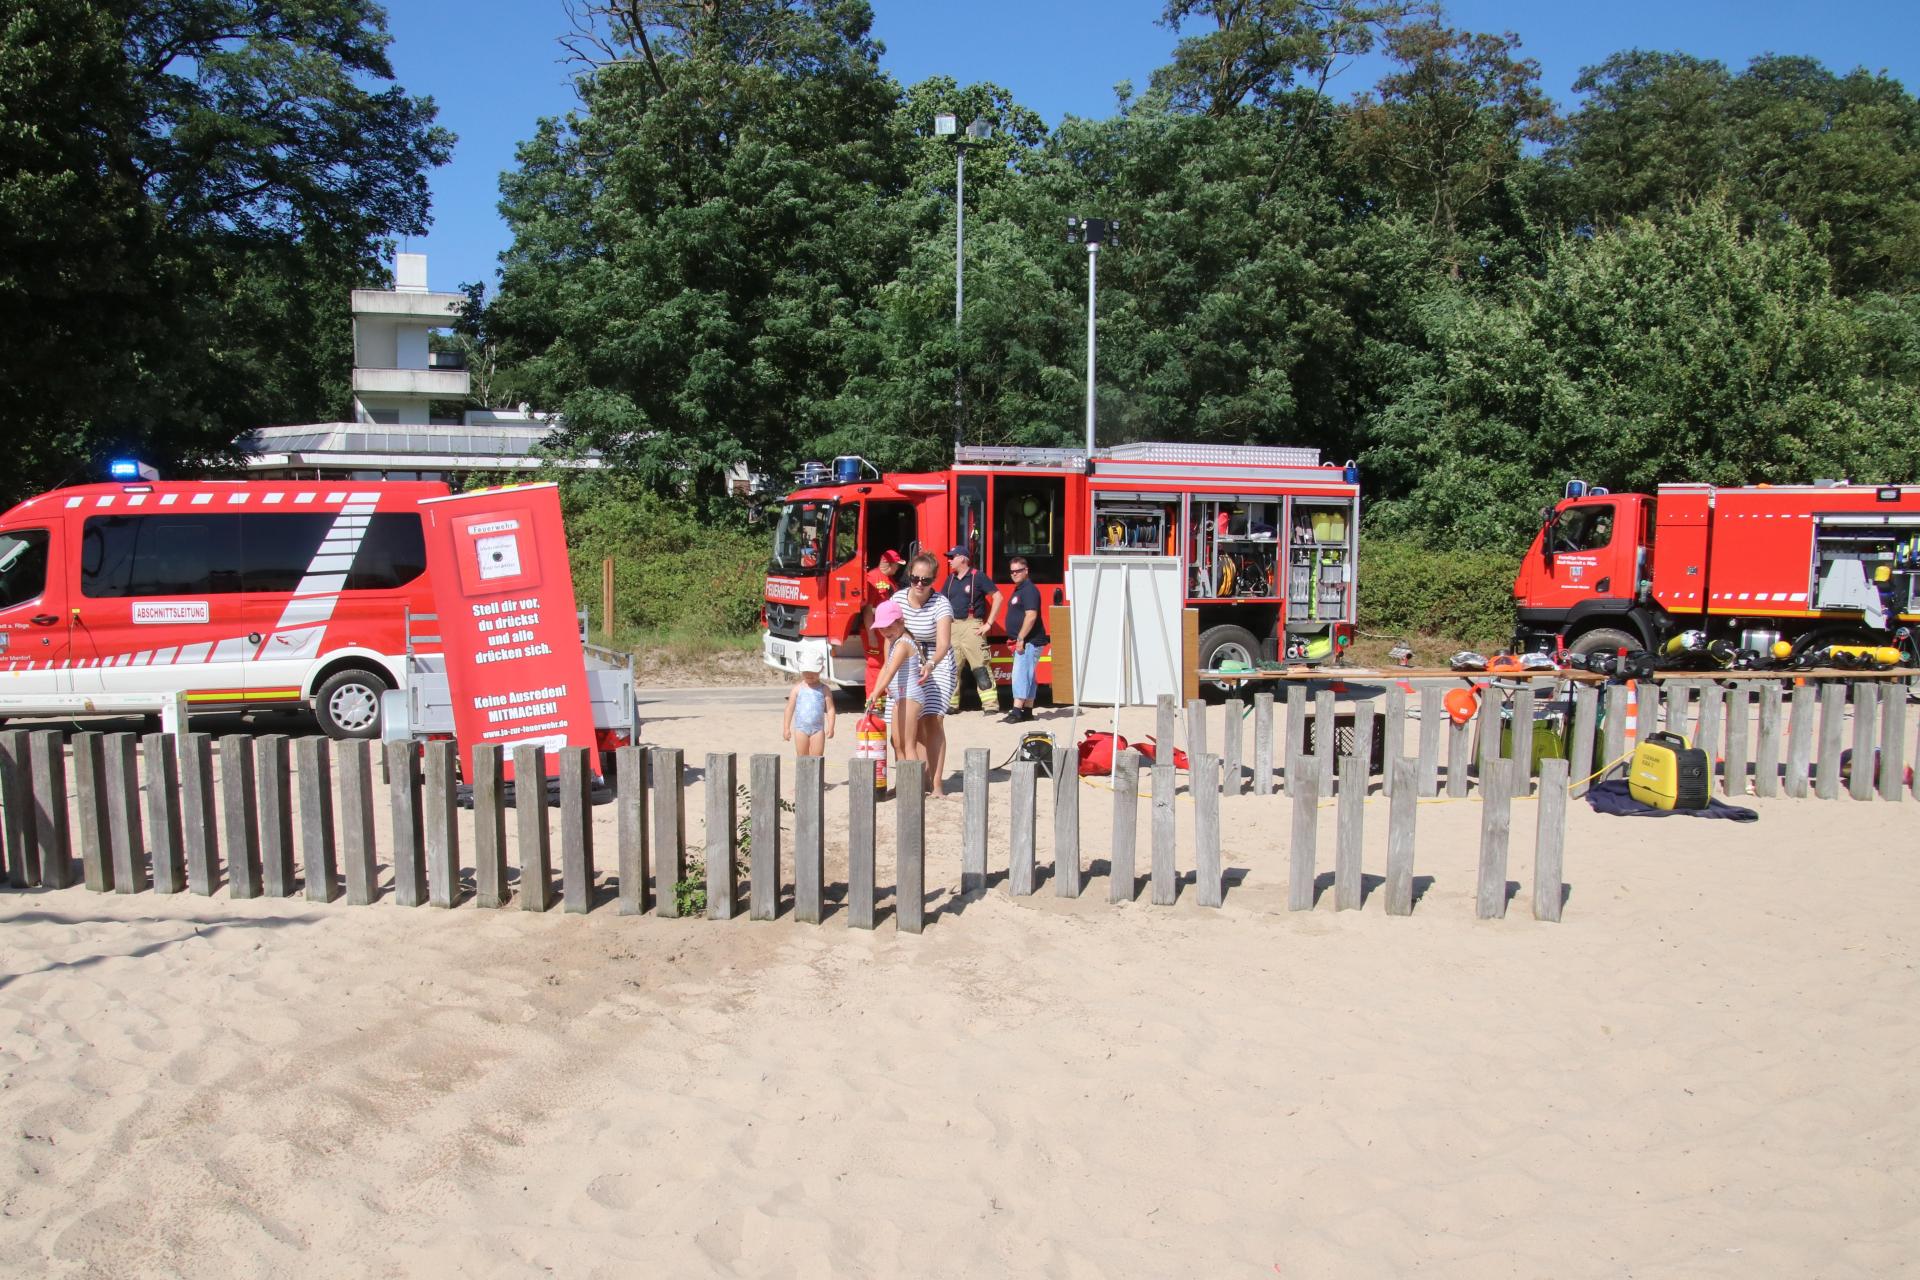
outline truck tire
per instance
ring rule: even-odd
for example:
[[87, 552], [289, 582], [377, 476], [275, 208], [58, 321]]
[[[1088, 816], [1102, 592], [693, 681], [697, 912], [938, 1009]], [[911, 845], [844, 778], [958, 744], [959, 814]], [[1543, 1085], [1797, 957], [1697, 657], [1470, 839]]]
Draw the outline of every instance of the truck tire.
[[1598, 653], [1616, 653], [1623, 648], [1632, 654], [1642, 652], [1645, 647], [1639, 637], [1617, 629], [1603, 627], [1585, 632], [1567, 646], [1567, 652], [1587, 656]]
[[[1249, 630], [1236, 625], [1220, 625], [1208, 629], [1200, 635], [1198, 665], [1202, 670], [1214, 668], [1221, 659], [1232, 659], [1245, 663], [1249, 670], [1257, 669], [1260, 659], [1260, 642]], [[1208, 682], [1208, 686], [1227, 694], [1237, 687], [1236, 682]]]
[[322, 683], [315, 696], [314, 711], [321, 728], [331, 738], [344, 740], [377, 738], [380, 730], [380, 696], [390, 685], [384, 677], [364, 669], [347, 669], [335, 673]]

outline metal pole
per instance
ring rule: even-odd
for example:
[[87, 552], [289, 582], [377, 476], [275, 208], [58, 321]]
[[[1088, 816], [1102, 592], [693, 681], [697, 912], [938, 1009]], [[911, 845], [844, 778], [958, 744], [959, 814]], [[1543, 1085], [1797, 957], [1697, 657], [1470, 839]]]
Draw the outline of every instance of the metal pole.
[[956, 334], [954, 404], [954, 434], [956, 449], [964, 443], [963, 379], [961, 346], [964, 287], [964, 164], [966, 151], [964, 144], [957, 144], [956, 221], [956, 251], [955, 326]]
[[1087, 327], [1087, 354], [1086, 375], [1087, 391], [1086, 414], [1086, 449], [1090, 458], [1095, 448], [1096, 403], [1095, 398], [1095, 370], [1096, 348], [1095, 325], [1097, 285], [1097, 260], [1099, 245], [1096, 241], [1087, 244], [1089, 269], [1089, 297]]

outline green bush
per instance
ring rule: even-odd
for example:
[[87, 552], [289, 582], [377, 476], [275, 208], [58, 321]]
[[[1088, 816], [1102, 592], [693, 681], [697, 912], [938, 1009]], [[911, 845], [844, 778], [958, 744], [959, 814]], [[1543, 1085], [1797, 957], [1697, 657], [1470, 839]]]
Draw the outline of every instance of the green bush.
[[1445, 637], [1478, 646], [1504, 645], [1513, 635], [1514, 619], [1511, 589], [1518, 566], [1517, 557], [1509, 553], [1439, 548], [1409, 538], [1363, 537], [1360, 551], [1359, 626], [1363, 631], [1395, 635], [1425, 635]]
[[616, 630], [719, 637], [747, 633], [757, 628], [768, 554], [768, 536], [764, 529], [702, 520], [689, 508], [623, 479], [605, 474], [571, 479], [563, 491], [574, 580], [579, 601], [592, 615], [595, 631], [600, 630], [599, 607], [602, 560], [614, 560]]

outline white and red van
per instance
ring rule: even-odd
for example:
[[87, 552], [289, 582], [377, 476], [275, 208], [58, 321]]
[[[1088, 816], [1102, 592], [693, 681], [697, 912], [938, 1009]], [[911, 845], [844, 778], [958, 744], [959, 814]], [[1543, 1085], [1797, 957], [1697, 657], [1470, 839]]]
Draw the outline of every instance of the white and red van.
[[380, 693], [404, 682], [407, 613], [431, 613], [434, 607], [418, 503], [450, 492], [445, 484], [422, 482], [157, 481], [77, 486], [30, 498], [0, 516], [0, 715], [66, 714], [153, 707], [184, 693], [189, 711], [311, 707], [327, 734], [344, 739], [378, 736]]

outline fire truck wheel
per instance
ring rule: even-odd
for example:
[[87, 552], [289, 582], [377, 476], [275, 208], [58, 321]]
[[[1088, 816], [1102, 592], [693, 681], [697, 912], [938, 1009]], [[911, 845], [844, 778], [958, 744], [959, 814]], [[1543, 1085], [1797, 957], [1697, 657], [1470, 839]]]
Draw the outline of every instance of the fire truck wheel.
[[1638, 653], [1644, 650], [1644, 645], [1638, 637], [1614, 628], [1596, 628], [1581, 635], [1567, 646], [1567, 652], [1584, 656], [1600, 653], [1616, 653], [1624, 648], [1630, 653]]
[[315, 696], [315, 713], [322, 729], [332, 739], [372, 739], [378, 736], [380, 725], [380, 696], [388, 687], [387, 681], [374, 673], [357, 668], [336, 672], [321, 685]]
[[[1235, 625], [1221, 625], [1207, 629], [1199, 638], [1199, 664], [1202, 670], [1216, 669], [1222, 661], [1239, 662], [1249, 671], [1258, 669], [1260, 649], [1259, 642], [1249, 630]], [[1232, 683], [1220, 682], [1212, 686], [1228, 693], [1236, 686]]]

